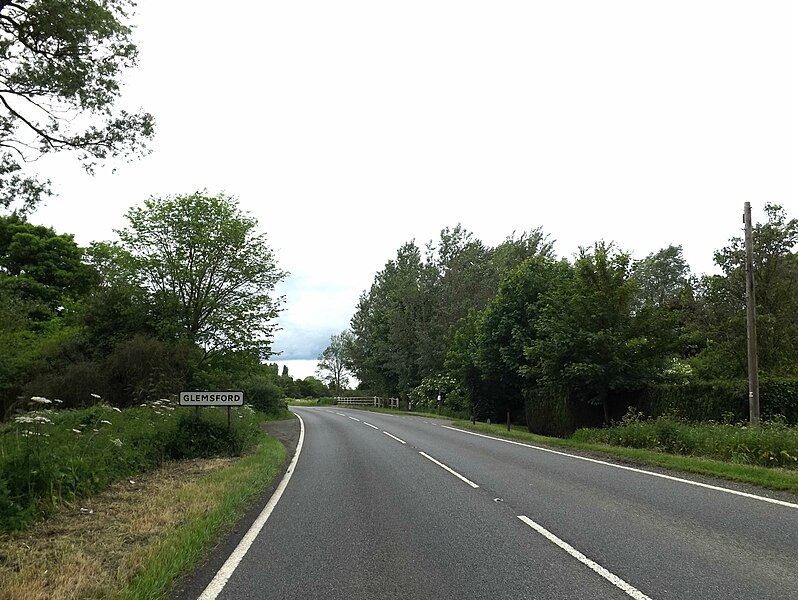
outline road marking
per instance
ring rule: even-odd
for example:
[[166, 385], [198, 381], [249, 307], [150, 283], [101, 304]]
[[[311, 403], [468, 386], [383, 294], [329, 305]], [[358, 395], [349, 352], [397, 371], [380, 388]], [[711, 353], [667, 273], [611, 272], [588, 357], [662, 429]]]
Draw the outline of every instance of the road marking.
[[391, 434], [386, 431], [383, 431], [384, 434], [390, 437], [398, 442], [402, 444], [406, 444], [406, 442], [395, 436]]
[[222, 590], [244, 557], [275, 508], [286, 488], [294, 472], [303, 445], [305, 430], [304, 422], [298, 414], [294, 413], [300, 421], [300, 435], [295, 453], [283, 478], [272, 496], [258, 517], [197, 600], [215, 600]]
[[372, 428], [375, 429], [379, 430], [379, 427], [378, 427], [367, 422], [363, 421], [363, 424]]
[[360, 422], [360, 420], [356, 418], [349, 416], [348, 418], [355, 421]]
[[520, 520], [552, 542], [595, 572], [636, 600], [651, 600], [651, 598], [643, 593], [586, 556], [564, 541], [534, 521], [525, 516], [517, 516]]
[[455, 431], [510, 444], [517, 445], [558, 455], [568, 457], [642, 474], [713, 490], [757, 500], [791, 508], [798, 508], [798, 504], [718, 486], [694, 481], [678, 477], [663, 474], [591, 458], [515, 441], [491, 436], [443, 425], [441, 427]]
[[345, 416], [343, 417], [348, 416], [344, 414], [339, 412], [338, 412], [334, 413], [340, 416]]
[[423, 456], [463, 481], [469, 485], [473, 488], [479, 488], [479, 485], [471, 481], [462, 475], [458, 473], [446, 465], [438, 461], [424, 452], [418, 452]]

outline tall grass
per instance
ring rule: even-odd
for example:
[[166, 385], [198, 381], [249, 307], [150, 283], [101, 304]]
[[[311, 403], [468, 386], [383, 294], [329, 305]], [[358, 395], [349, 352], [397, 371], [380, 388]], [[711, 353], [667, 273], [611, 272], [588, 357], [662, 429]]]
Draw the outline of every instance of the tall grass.
[[123, 410], [100, 403], [89, 408], [76, 410], [57, 410], [57, 401], [34, 396], [29, 411], [0, 426], [0, 533], [23, 529], [60, 506], [69, 505], [106, 487], [113, 482], [143, 472], [171, 459], [240, 454], [257, 441], [259, 420], [253, 410], [246, 406], [236, 410], [233, 426], [228, 428], [226, 410], [205, 408], [197, 416], [192, 409], [177, 406], [174, 401], [164, 399]]
[[711, 422], [693, 423], [682, 420], [674, 416], [662, 416], [655, 419], [647, 419], [638, 413], [629, 412], [619, 424], [601, 429], [580, 429], [572, 436], [575, 441], [587, 443], [601, 443], [625, 447], [655, 450], [672, 454], [697, 456], [741, 464], [792, 469], [798, 469], [798, 428], [788, 426], [781, 419], [774, 419], [757, 428], [742, 424]]

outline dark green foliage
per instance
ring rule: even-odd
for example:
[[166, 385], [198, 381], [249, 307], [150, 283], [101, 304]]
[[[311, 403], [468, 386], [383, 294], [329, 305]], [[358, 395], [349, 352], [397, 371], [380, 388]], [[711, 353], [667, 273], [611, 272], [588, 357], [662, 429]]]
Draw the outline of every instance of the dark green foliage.
[[674, 414], [689, 421], [699, 421], [731, 419], [737, 422], [748, 418], [748, 383], [743, 380], [717, 380], [712, 382], [698, 381], [681, 385], [652, 385], [642, 391], [636, 406], [645, 415], [656, 417], [668, 414]]
[[196, 358], [197, 351], [190, 345], [178, 342], [169, 343], [144, 335], [138, 335], [131, 339], [117, 344], [103, 362], [102, 371], [106, 379], [105, 398], [113, 405], [122, 407], [134, 405], [163, 398], [176, 393], [185, 387], [190, 365]]
[[283, 391], [273, 379], [265, 376], [251, 377], [241, 386], [244, 393], [245, 402], [256, 410], [265, 413], [276, 414], [285, 409], [284, 395]]
[[428, 376], [434, 376], [445, 371], [445, 361], [458, 329], [472, 312], [481, 310], [494, 295], [501, 279], [511, 270], [530, 256], [551, 256], [552, 245], [539, 230], [509, 238], [495, 248], [489, 248], [458, 225], [441, 231], [440, 241], [427, 243], [425, 258], [414, 242], [407, 243], [398, 250], [396, 259], [388, 262], [383, 270], [377, 274], [370, 290], [362, 295], [350, 326], [355, 339], [352, 345], [351, 362], [354, 372], [363, 385], [385, 395], [405, 397]]
[[[698, 381], [680, 385], [660, 385], [650, 386], [640, 393], [638, 397], [626, 405], [634, 406], [649, 418], [672, 414], [691, 422], [720, 421], [745, 422], [749, 419], [748, 380], [737, 379], [732, 380]], [[798, 379], [776, 378], [763, 378], [760, 382], [760, 409], [764, 419], [783, 418], [789, 424], [798, 425]]]
[[241, 453], [244, 442], [238, 429], [229, 428], [225, 423], [218, 420], [212, 421], [202, 417], [202, 413], [207, 411], [200, 410], [198, 415], [184, 414], [180, 416], [165, 446], [166, 457], [173, 460], [182, 459], [205, 458], [217, 456], [233, 456]]
[[603, 412], [600, 406], [582, 402], [570, 397], [566, 391], [549, 388], [531, 388], [524, 391], [526, 425], [529, 431], [536, 434], [564, 438], [569, 436], [580, 427], [598, 427], [603, 421]]
[[0, 295], [18, 298], [29, 306], [28, 317], [35, 321], [46, 321], [71, 301], [82, 296], [88, 291], [94, 280], [94, 270], [82, 262], [82, 251], [74, 241], [73, 236], [56, 234], [52, 228], [33, 225], [16, 215], [0, 216]]
[[528, 365], [524, 369], [530, 388], [541, 387], [545, 389], [562, 390], [570, 399], [602, 406], [606, 422], [611, 418], [611, 395], [618, 392], [641, 389], [662, 376], [673, 347], [675, 334], [671, 314], [664, 308], [647, 302], [640, 305], [638, 284], [631, 276], [630, 255], [618, 251], [610, 244], [600, 242], [590, 249], [581, 249], [570, 276], [560, 278], [540, 302], [541, 307], [535, 321], [535, 333], [526, 350]]
[[[761, 372], [774, 376], [794, 376], [798, 370], [795, 350], [798, 344], [798, 255], [795, 251], [798, 246], [798, 219], [788, 219], [785, 212], [780, 206], [769, 204], [764, 207], [769, 221], [753, 226], [754, 277], [757, 312], [757, 338], [759, 367]], [[732, 238], [729, 245], [715, 253], [715, 260], [723, 274], [706, 277], [702, 280], [700, 292], [702, 305], [695, 315], [696, 325], [705, 338], [704, 349], [691, 363], [697, 376], [707, 379], [745, 377], [747, 372], [745, 291], [744, 242], [741, 238]]]
[[36, 395], [62, 400], [64, 408], [76, 408], [90, 406], [97, 403], [97, 399], [92, 394], [103, 398], [107, 393], [107, 380], [98, 363], [86, 360], [80, 360], [76, 362], [61, 365], [57, 368], [42, 371], [33, 377], [23, 388], [23, 398], [29, 398]]

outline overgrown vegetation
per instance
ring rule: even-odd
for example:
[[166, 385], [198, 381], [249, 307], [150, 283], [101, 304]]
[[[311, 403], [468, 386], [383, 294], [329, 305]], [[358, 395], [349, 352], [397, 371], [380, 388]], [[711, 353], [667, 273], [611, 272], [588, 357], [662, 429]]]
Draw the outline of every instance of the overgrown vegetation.
[[776, 419], [763, 423], [761, 427], [751, 427], [744, 424], [728, 422], [724, 423], [714, 422], [692, 423], [671, 415], [650, 419], [632, 409], [621, 422], [610, 427], [598, 429], [578, 429], [572, 438], [577, 442], [602, 443], [633, 448], [651, 449], [672, 454], [695, 456], [749, 465], [798, 469], [798, 430], [785, 424], [784, 419]]
[[124, 410], [102, 403], [83, 409], [56, 409], [57, 401], [34, 396], [31, 410], [17, 416], [0, 427], [0, 532], [20, 530], [62, 506], [74, 506], [79, 499], [88, 497], [114, 482], [137, 475], [171, 460], [218, 456], [239, 456], [251, 448], [259, 437], [260, 415], [248, 406], [235, 409], [231, 427], [227, 426], [227, 414], [223, 409], [203, 408], [198, 414], [169, 400], [158, 400]]

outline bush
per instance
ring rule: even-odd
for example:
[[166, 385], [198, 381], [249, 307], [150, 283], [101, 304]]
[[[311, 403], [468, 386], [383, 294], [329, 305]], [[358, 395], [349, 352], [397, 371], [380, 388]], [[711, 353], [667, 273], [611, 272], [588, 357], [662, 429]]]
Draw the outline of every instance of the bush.
[[245, 402], [257, 411], [270, 414], [277, 414], [287, 409], [286, 403], [283, 399], [283, 390], [267, 376], [256, 376], [246, 381], [242, 387], [244, 394]]
[[214, 420], [201, 416], [209, 410], [204, 408], [195, 415], [185, 414], [179, 417], [175, 427], [169, 433], [169, 437], [165, 444], [165, 452], [167, 457], [174, 460], [179, 459], [207, 458], [217, 456], [233, 456], [241, 454], [246, 441], [242, 431], [237, 427], [228, 427], [227, 423], [218, 419]]
[[157, 400], [180, 391], [185, 385], [189, 368], [189, 358], [193, 349], [188, 345], [166, 342], [144, 335], [139, 335], [131, 339], [117, 344], [111, 354], [106, 358], [103, 366], [107, 381], [105, 396], [112, 405], [123, 407]]
[[469, 410], [468, 404], [457, 382], [454, 378], [444, 375], [426, 376], [420, 384], [409, 393], [409, 400], [412, 406], [412, 410], [418, 411], [437, 412], [439, 407], [438, 394], [442, 394], [442, 409], [449, 415], [465, 415]]

